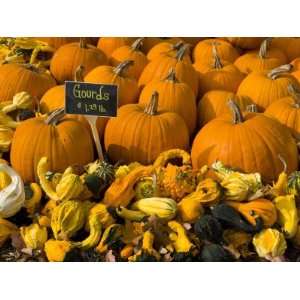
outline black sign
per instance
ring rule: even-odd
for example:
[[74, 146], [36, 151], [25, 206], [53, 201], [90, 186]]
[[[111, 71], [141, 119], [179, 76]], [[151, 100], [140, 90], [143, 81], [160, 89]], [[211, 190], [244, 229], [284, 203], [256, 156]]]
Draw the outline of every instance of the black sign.
[[68, 114], [91, 115], [100, 116], [108, 116], [113, 117], [117, 115], [118, 99], [118, 93], [116, 85], [101, 84], [95, 84], [83, 82], [67, 81], [65, 83], [65, 112]]

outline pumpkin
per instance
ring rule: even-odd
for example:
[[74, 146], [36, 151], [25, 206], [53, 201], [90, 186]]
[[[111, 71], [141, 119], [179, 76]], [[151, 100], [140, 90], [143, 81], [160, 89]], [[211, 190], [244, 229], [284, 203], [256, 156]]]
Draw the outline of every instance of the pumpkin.
[[226, 41], [227, 39], [233, 46], [248, 50], [250, 50], [258, 48], [263, 40], [263, 38], [261, 37], [226, 37]]
[[[46, 114], [60, 108], [64, 108], [65, 104], [65, 86], [64, 84], [58, 85], [51, 88], [43, 95], [40, 101], [40, 109], [41, 113]], [[105, 127], [108, 120], [108, 118], [104, 117], [98, 117], [96, 124], [100, 137], [103, 137]], [[70, 117], [78, 120], [82, 122], [86, 126], [89, 131], [91, 130], [89, 123], [83, 115], [70, 115]], [[83, 69], [81, 65], [76, 69], [74, 81], [83, 81], [82, 76], [82, 71]]]
[[[57, 49], [66, 44], [71, 43], [79, 42], [80, 38], [78, 37], [39, 37], [35, 39], [37, 39], [45, 42], [52, 47], [56, 49]], [[89, 42], [91, 42], [91, 38], [87, 38]]]
[[216, 45], [212, 45], [212, 63], [210, 66], [206, 66], [207, 69], [199, 64], [195, 63], [194, 68], [198, 71], [199, 79], [199, 93], [203, 95], [207, 91], [220, 89], [229, 91], [236, 92], [240, 84], [244, 77], [244, 75], [232, 64], [228, 62], [222, 63], [217, 51]]
[[195, 128], [196, 124], [196, 102], [194, 94], [191, 88], [185, 83], [178, 81], [175, 74], [175, 70], [171, 69], [168, 75], [164, 80], [156, 81], [152, 81], [147, 84], [142, 91], [139, 100], [140, 104], [146, 105], [154, 91], [157, 91], [159, 95], [159, 103], [158, 110], [165, 110], [177, 113], [183, 118], [187, 125], [189, 129], [190, 134], [192, 134]]
[[56, 85], [54, 78], [44, 69], [35, 67], [35, 66], [27, 64], [28, 65], [16, 64], [5, 64], [0, 66], [0, 102], [9, 101], [13, 99], [14, 95], [20, 92], [28, 92], [32, 96], [40, 99], [45, 92], [52, 87]]
[[204, 37], [180, 37], [180, 39], [181, 39], [186, 43], [190, 44], [193, 47], [195, 47], [197, 43], [199, 43], [201, 41], [207, 39]]
[[290, 63], [293, 67], [291, 75], [293, 75], [298, 81], [299, 83], [300, 81], [300, 57], [295, 59]]
[[104, 52], [108, 58], [110, 57], [114, 50], [123, 46], [129, 46], [134, 42], [135, 38], [133, 37], [100, 37], [98, 41], [97, 48], [98, 48]]
[[[148, 52], [147, 57], [149, 61], [151, 61], [161, 56], [166, 55], [176, 56], [177, 50], [182, 46], [183, 42], [181, 41], [175, 44], [168, 42], [163, 42], [159, 43], [156, 45]], [[186, 52], [184, 55], [183, 60], [188, 61], [186, 62], [191, 62], [191, 60], [190, 53]]]
[[286, 55], [288, 59], [288, 61], [291, 61], [298, 57], [300, 57], [300, 39], [296, 37], [281, 37], [277, 38], [273, 38], [272, 41], [272, 47], [278, 48], [282, 50]]
[[242, 96], [246, 96], [250, 97], [253, 102], [257, 105], [258, 111], [263, 111], [273, 102], [281, 98], [289, 95], [287, 88], [289, 84], [293, 84], [297, 87], [299, 85], [296, 79], [291, 75], [286, 73], [291, 70], [291, 65], [284, 65], [269, 71], [257, 72], [253, 72], [248, 75], [241, 83], [237, 91], [237, 95]]
[[182, 41], [182, 39], [181, 38], [173, 37], [168, 38], [154, 37], [146, 37], [142, 46], [142, 51], [147, 54], [154, 46], [162, 42], [167, 42], [172, 44], [176, 44]]
[[134, 78], [129, 77], [124, 73], [128, 67], [133, 64], [133, 61], [127, 60], [120, 63], [117, 67], [107, 66], [99, 66], [94, 69], [87, 74], [84, 79], [85, 82], [94, 83], [109, 84], [113, 84], [118, 86], [118, 103], [119, 107], [125, 104], [134, 103], [138, 100], [139, 90], [137, 82]]
[[[37, 180], [36, 168], [41, 157], [45, 156], [49, 158], [50, 162], [50, 169], [55, 172], [62, 172], [69, 166], [73, 164], [83, 165], [92, 161], [94, 157], [93, 148], [93, 141], [85, 126], [80, 122], [74, 119], [68, 118], [62, 119], [62, 109], [54, 112], [48, 117], [43, 116], [29, 119], [23, 122], [18, 126], [13, 139], [10, 156], [12, 166], [21, 176], [25, 182], [33, 182]], [[80, 147], [78, 147], [78, 141], [80, 141]]]
[[55, 53], [51, 61], [50, 70], [53, 75], [58, 82], [62, 83], [67, 80], [73, 80], [77, 68], [81, 64], [84, 68], [84, 76], [91, 70], [100, 65], [107, 64], [107, 59], [105, 54], [99, 49], [94, 46], [86, 44], [86, 40], [82, 38], [79, 43], [73, 43], [67, 44], [59, 48]]
[[138, 80], [140, 75], [147, 64], [148, 60], [145, 54], [141, 51], [141, 47], [143, 42], [143, 38], [139, 38], [130, 46], [126, 45], [116, 49], [111, 55], [110, 60], [110, 64], [115, 67], [125, 60], [131, 60], [134, 62], [127, 70], [127, 75], [134, 78]]
[[254, 71], [261, 71], [270, 70], [280, 66], [288, 62], [284, 52], [279, 49], [275, 48], [270, 48], [271, 39], [265, 39], [261, 44], [260, 49], [251, 51], [246, 53], [238, 58], [233, 64], [242, 72], [248, 74]]
[[236, 209], [239, 213], [241, 213], [250, 224], [255, 225], [256, 223], [256, 218], [258, 217], [262, 218], [265, 227], [270, 227], [274, 225], [274, 224], [277, 220], [277, 213], [275, 205], [269, 200], [265, 199], [258, 199], [248, 202], [244, 203], [240, 202], [232, 201], [226, 203]]
[[225, 113], [229, 113], [230, 111], [228, 104], [228, 99], [233, 99], [239, 106], [242, 111], [246, 111], [247, 107], [253, 103], [249, 97], [237, 96], [232, 92], [221, 90], [213, 90], [204, 94], [198, 104], [198, 123], [200, 128], [213, 119]]
[[145, 85], [153, 80], [162, 80], [166, 78], [170, 69], [173, 68], [175, 71], [176, 76], [178, 80], [187, 84], [193, 89], [195, 96], [197, 96], [198, 92], [198, 79], [197, 74], [192, 65], [192, 64], [187, 62], [183, 59], [185, 54], [188, 49], [188, 45], [183, 44], [176, 53], [175, 57], [170, 55], [166, 55], [158, 57], [154, 60], [150, 61], [144, 69], [139, 79], [138, 83], [140, 87], [144, 87]]
[[294, 137], [298, 140], [300, 139], [300, 92], [295, 89], [292, 85], [288, 85], [288, 89], [290, 93], [290, 96], [284, 97], [274, 102], [266, 109], [265, 114], [274, 118], [289, 128]]
[[158, 103], [158, 93], [153, 93], [150, 102], [146, 107], [139, 104], [131, 104], [120, 108], [117, 117], [109, 120], [106, 127], [104, 139], [105, 141], [105, 148], [110, 158], [114, 161], [123, 160], [125, 163], [137, 161], [143, 164], [148, 164], [153, 162], [158, 156], [162, 152], [173, 148], [188, 149], [189, 143], [189, 134], [188, 129], [184, 121], [178, 114], [171, 112], [157, 111]]
[[210, 59], [213, 45], [218, 45], [218, 52], [220, 59], [233, 63], [239, 56], [239, 54], [238, 50], [233, 47], [230, 43], [224, 40], [220, 39], [206, 39], [204, 40], [199, 42], [195, 47], [193, 51], [193, 58], [194, 62], [203, 61], [207, 61]]
[[296, 144], [288, 129], [278, 122], [262, 114], [256, 113], [242, 113], [234, 101], [229, 101], [232, 111], [232, 115], [223, 115], [207, 123], [198, 133], [193, 143], [191, 154], [193, 167], [197, 169], [205, 165], [210, 165], [218, 159], [230, 167], [239, 169], [245, 173], [252, 173], [259, 172], [265, 181], [270, 182], [276, 179], [282, 170], [282, 164], [278, 156], [279, 154], [286, 161], [288, 174], [296, 170], [298, 165], [297, 150]]

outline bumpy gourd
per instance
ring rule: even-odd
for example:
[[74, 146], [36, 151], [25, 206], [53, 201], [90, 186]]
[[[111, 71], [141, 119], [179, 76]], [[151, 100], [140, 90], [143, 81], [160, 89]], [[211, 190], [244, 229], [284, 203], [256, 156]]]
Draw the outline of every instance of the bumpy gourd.
[[0, 164], [0, 172], [2, 171], [7, 173], [11, 179], [11, 182], [5, 188], [0, 191], [0, 217], [7, 218], [12, 216], [16, 214], [21, 208], [24, 205], [25, 199], [24, 185], [22, 180], [20, 176], [16, 173], [14, 169], [5, 164]]
[[75, 174], [68, 174], [62, 177], [62, 178], [56, 187], [56, 191], [58, 198], [62, 201], [73, 199], [78, 199], [79, 195], [83, 192], [84, 188], [84, 186], [79, 176]]
[[292, 173], [288, 176], [288, 193], [291, 194], [295, 194], [293, 195], [298, 196], [300, 193], [300, 171], [296, 171]]
[[45, 247], [44, 248], [48, 261], [53, 262], [63, 262], [67, 253], [72, 250], [71, 242], [67, 241], [63, 241], [50, 239], [45, 243]]
[[18, 109], [29, 109], [29, 110], [33, 109], [34, 104], [35, 100], [34, 99], [28, 92], [24, 91], [16, 94], [14, 96], [11, 104], [9, 104], [2, 108], [2, 112], [7, 113], [11, 112]]
[[[37, 212], [38, 209], [41, 201], [42, 195], [42, 191], [40, 187], [37, 183], [30, 183], [30, 185], [29, 186], [25, 186], [25, 200], [24, 206], [26, 209], [28, 214], [31, 215], [32, 215]], [[28, 190], [30, 191], [28, 193], [30, 194], [28, 198], [26, 193]]]
[[160, 167], [165, 167], [167, 162], [170, 160], [178, 158], [182, 160], [182, 165], [191, 165], [191, 158], [189, 153], [183, 150], [179, 149], [171, 149], [161, 153], [154, 162], [153, 165], [155, 168]]
[[35, 223], [25, 227], [21, 227], [20, 229], [20, 233], [25, 243], [26, 247], [34, 250], [37, 249], [43, 249], [44, 245], [47, 240], [48, 236], [47, 232], [47, 228], [39, 225], [40, 224]]
[[135, 197], [138, 201], [140, 199], [153, 197], [158, 195], [156, 183], [155, 179], [153, 177], [147, 176], [148, 177], [143, 177], [139, 179], [134, 188], [135, 192]]
[[108, 227], [105, 230], [101, 238], [100, 242], [96, 248], [97, 251], [101, 254], [101, 253], [105, 253], [108, 249], [110, 245], [119, 240], [122, 234], [122, 226], [119, 224], [113, 224]]
[[14, 130], [6, 126], [2, 125], [0, 125], [0, 152], [7, 152], [11, 149], [10, 148], [13, 138], [14, 134]]
[[192, 193], [184, 197], [178, 204], [178, 214], [183, 222], [186, 222], [193, 223], [200, 217], [204, 214], [204, 209], [201, 203], [198, 199], [197, 195], [195, 195], [195, 192]]
[[103, 228], [106, 228], [111, 225], [115, 223], [115, 221], [111, 214], [109, 212], [106, 205], [102, 203], [98, 203], [91, 208], [89, 212], [89, 216], [93, 215], [97, 216], [97, 217], [101, 224]]

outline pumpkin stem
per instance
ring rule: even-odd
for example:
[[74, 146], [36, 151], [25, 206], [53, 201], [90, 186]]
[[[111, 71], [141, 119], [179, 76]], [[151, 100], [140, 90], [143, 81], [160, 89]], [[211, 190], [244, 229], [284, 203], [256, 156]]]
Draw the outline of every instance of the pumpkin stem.
[[265, 59], [267, 55], [267, 51], [269, 50], [270, 43], [272, 39], [273, 38], [267, 38], [264, 40], [263, 41], [260, 46], [259, 52], [258, 54], [259, 58], [264, 59]]
[[140, 38], [139, 38], [134, 41], [131, 46], [132, 50], [135, 51], [139, 51], [141, 48], [143, 44], [144, 37]]
[[216, 69], [222, 69], [223, 67], [223, 65], [222, 65], [220, 57], [218, 56], [217, 49], [217, 45], [218, 44], [214, 43], [212, 45], [212, 51], [213, 61], [214, 59], [213, 67]]
[[46, 124], [49, 125], [57, 125], [58, 122], [64, 117], [65, 113], [64, 108], [59, 108], [50, 113], [50, 114], [45, 121]]
[[295, 85], [291, 84], [289, 84], [287, 88], [289, 93], [293, 98], [295, 103], [294, 102], [294, 106], [297, 108], [300, 108], [300, 90]]
[[236, 124], [242, 123], [244, 121], [242, 113], [239, 106], [237, 104], [234, 100], [230, 99], [229, 98], [228, 105], [232, 112], [233, 119], [233, 123]]
[[247, 112], [256, 113], [258, 112], [257, 107], [255, 104], [249, 104], [251, 105], [247, 105], [246, 110]]
[[149, 103], [145, 108], [144, 112], [147, 114], [151, 115], [155, 115], [157, 113], [158, 103], [158, 96], [159, 96], [158, 92], [154, 91], [151, 97], [151, 99]]
[[130, 66], [134, 64], [134, 61], [130, 60], [126, 60], [122, 62], [119, 65], [114, 68], [114, 70], [113, 70], [116, 75], [121, 76], [122, 76], [123, 71]]
[[41, 71], [41, 69], [34, 65], [29, 63], [23, 64], [23, 66], [28, 70], [32, 71], [36, 73], [40, 73]]
[[86, 38], [82, 37], [81, 37], [79, 41], [79, 44], [80, 48], [87, 48]]
[[176, 72], [174, 68], [171, 68], [168, 73], [165, 79], [163, 80], [167, 81], [171, 81], [175, 83], [178, 83], [179, 81], [176, 76]]
[[285, 159], [279, 154], [278, 153], [278, 157], [281, 162], [283, 165], [283, 172], [286, 173], [287, 169], [287, 165]]
[[267, 74], [268, 77], [273, 80], [277, 79], [279, 76], [285, 73], [290, 72], [293, 66], [290, 64], [285, 64], [273, 69], [269, 72]]
[[79, 65], [76, 69], [75, 71], [75, 75], [74, 78], [76, 82], [83, 82], [84, 80], [83, 74], [84, 70], [84, 66], [83, 65]]
[[182, 61], [184, 56], [185, 55], [187, 50], [188, 50], [189, 46], [188, 44], [180, 43], [182, 44], [177, 43], [179, 44], [178, 46], [178, 50], [176, 55], [176, 59], [179, 61]]

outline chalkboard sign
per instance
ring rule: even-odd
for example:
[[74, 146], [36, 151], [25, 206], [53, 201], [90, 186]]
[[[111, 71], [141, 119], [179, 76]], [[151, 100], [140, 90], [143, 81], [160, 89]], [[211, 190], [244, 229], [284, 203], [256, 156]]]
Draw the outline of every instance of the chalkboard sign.
[[68, 114], [89, 115], [108, 117], [113, 117], [117, 115], [118, 99], [118, 91], [116, 85], [100, 84], [96, 84], [83, 82], [71, 81], [65, 81], [65, 112]]

